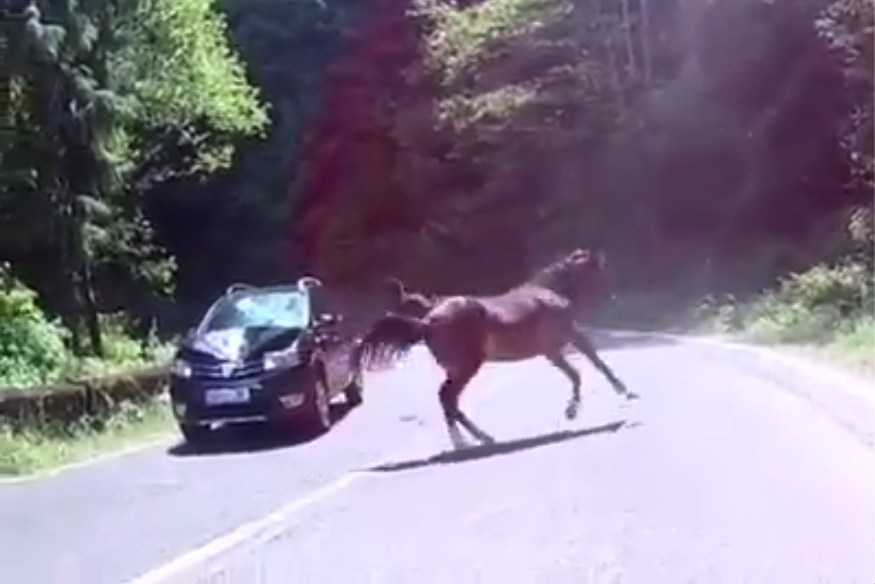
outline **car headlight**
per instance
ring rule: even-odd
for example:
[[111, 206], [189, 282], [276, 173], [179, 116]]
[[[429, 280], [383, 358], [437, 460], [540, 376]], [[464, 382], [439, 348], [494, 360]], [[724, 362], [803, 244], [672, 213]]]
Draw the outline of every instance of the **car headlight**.
[[265, 352], [263, 359], [263, 366], [265, 371], [290, 368], [298, 365], [303, 361], [296, 345], [293, 347], [279, 351]]
[[184, 360], [177, 358], [172, 361], [170, 367], [170, 373], [175, 376], [185, 378], [191, 377], [192, 373], [192, 368], [190, 364]]

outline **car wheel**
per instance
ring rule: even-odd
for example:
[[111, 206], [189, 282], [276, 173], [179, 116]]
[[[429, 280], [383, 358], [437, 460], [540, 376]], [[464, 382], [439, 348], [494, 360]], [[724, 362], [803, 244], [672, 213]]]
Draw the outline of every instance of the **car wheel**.
[[180, 423], [179, 428], [186, 442], [193, 446], [205, 446], [209, 441], [213, 432], [209, 425], [193, 424], [186, 424]]
[[305, 423], [309, 428], [318, 433], [326, 432], [331, 427], [330, 397], [325, 383], [322, 377], [317, 375], [314, 380], [307, 408], [304, 413]]
[[363, 377], [360, 371], [353, 378], [349, 384], [344, 390], [344, 393], [347, 405], [351, 407], [357, 407], [363, 403]]

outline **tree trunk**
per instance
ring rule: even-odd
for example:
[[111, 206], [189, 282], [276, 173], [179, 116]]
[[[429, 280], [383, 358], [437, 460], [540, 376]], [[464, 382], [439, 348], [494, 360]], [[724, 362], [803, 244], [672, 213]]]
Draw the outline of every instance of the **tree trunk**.
[[641, 34], [642, 57], [643, 63], [643, 73], [645, 86], [649, 86], [652, 79], [652, 52], [651, 48], [652, 38], [649, 7], [648, 0], [640, 0]]
[[65, 294], [65, 305], [62, 320], [70, 333], [70, 340], [71, 350], [74, 355], [79, 357], [84, 355], [84, 348], [81, 335], [80, 322], [82, 302], [80, 298], [75, 266], [70, 248], [69, 221], [66, 213], [62, 213], [60, 220], [61, 263], [64, 276]]
[[602, 23], [607, 23], [603, 25], [604, 31], [603, 35], [605, 52], [606, 58], [610, 72], [611, 83], [615, 92], [617, 103], [618, 116], [620, 120], [625, 120], [625, 101], [622, 88], [622, 80], [617, 70], [617, 59], [614, 53], [612, 39], [614, 32], [612, 18], [604, 16], [602, 0], [599, 0], [598, 7], [598, 12]]
[[94, 292], [90, 258], [85, 245], [84, 230], [84, 221], [80, 210], [74, 209], [71, 218], [70, 226], [72, 239], [72, 251], [76, 272], [77, 301], [84, 317], [86, 327], [89, 337], [91, 351], [93, 355], [101, 358], [105, 357], [105, 351]]
[[620, 0], [622, 15], [622, 27], [624, 34], [627, 56], [628, 77], [634, 82], [637, 78], [638, 70], [632, 32], [632, 27], [629, 10], [628, 0]]

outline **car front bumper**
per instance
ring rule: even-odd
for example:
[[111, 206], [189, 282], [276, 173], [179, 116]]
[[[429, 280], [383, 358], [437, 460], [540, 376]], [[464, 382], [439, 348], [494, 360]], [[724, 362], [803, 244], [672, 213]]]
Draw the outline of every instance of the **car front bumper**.
[[[248, 379], [223, 381], [212, 379], [183, 378], [175, 376], [171, 377], [169, 390], [173, 412], [178, 422], [186, 424], [202, 424], [218, 422], [229, 423], [267, 421], [285, 418], [293, 415], [307, 403], [313, 386], [313, 371], [305, 365], [289, 369], [269, 372]], [[207, 393], [222, 389], [227, 393], [235, 393], [238, 389], [248, 393], [247, 399], [239, 399], [225, 403], [209, 403]]]

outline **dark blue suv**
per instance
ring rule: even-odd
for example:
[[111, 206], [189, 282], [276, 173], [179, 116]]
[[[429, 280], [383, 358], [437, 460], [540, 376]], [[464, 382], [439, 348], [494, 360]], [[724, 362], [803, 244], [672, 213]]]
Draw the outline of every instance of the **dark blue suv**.
[[314, 291], [321, 287], [321, 283], [313, 277], [303, 277], [296, 285], [261, 287], [235, 285], [211, 305], [199, 324], [189, 332], [178, 348], [171, 365], [169, 390], [172, 408], [180, 429], [187, 441], [194, 444], [206, 442], [215, 424], [263, 422], [279, 425], [302, 424], [318, 432], [327, 431], [331, 424], [330, 401], [342, 392], [350, 406], [362, 403], [362, 375], [349, 358], [354, 342], [343, 338], [336, 328], [341, 316], [330, 313], [314, 313]]

